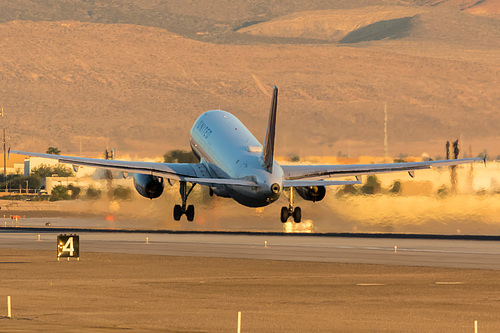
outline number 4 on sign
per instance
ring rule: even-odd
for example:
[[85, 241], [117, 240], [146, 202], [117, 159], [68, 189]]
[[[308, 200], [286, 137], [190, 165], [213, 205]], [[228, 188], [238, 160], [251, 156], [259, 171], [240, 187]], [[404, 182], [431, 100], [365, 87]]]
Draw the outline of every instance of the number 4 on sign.
[[71, 257], [72, 256], [73, 256], [74, 251], [73, 238], [74, 237], [70, 237], [64, 246], [63, 245], [62, 251], [65, 252], [69, 252]]

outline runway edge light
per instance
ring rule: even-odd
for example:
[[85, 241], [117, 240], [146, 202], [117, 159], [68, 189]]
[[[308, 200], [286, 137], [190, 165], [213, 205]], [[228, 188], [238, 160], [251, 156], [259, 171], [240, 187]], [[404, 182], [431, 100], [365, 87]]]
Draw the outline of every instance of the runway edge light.
[[237, 330], [237, 333], [241, 333], [241, 312], [238, 312]]

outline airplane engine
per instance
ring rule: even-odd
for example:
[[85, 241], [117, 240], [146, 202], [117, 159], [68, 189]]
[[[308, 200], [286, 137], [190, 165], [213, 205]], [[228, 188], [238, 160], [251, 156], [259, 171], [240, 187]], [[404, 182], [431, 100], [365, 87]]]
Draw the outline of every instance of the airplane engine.
[[152, 199], [157, 198], [163, 193], [164, 187], [164, 182], [163, 178], [155, 176], [142, 174], [133, 174], [134, 185], [137, 191], [141, 196]]
[[326, 187], [324, 186], [309, 186], [307, 187], [295, 187], [295, 189], [300, 196], [301, 197], [306, 200], [316, 202], [316, 201], [320, 201], [325, 198], [326, 192]]

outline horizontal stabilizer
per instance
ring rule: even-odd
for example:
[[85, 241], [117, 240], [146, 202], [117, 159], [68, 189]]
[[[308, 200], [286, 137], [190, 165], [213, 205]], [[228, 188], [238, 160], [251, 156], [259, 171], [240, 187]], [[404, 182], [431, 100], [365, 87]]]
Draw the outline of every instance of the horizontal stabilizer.
[[334, 186], [351, 185], [355, 185], [362, 184], [362, 182], [360, 181], [334, 181], [314, 180], [287, 180], [283, 181], [283, 183], [284, 188], [293, 187], [297, 187], [320, 186]]
[[192, 183], [209, 186], [222, 185], [245, 186], [249, 186], [253, 187], [258, 186], [255, 182], [246, 180], [234, 179], [230, 179], [208, 178], [192, 178], [186, 177], [181, 180], [186, 181]]

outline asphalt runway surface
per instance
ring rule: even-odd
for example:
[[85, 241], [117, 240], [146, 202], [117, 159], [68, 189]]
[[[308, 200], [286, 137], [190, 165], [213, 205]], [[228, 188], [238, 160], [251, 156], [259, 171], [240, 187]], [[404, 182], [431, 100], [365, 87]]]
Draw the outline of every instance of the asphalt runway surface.
[[[228, 233], [180, 233], [132, 231], [78, 231], [80, 238], [80, 260], [56, 260], [56, 236], [76, 229], [38, 230], [0, 228], [0, 275], [4, 281], [0, 286], [0, 332], [50, 332], [59, 331], [82, 332], [113, 332], [120, 330], [139, 332], [236, 332], [237, 311], [242, 311], [242, 332], [472, 332], [475, 319], [479, 324], [479, 332], [496, 332], [500, 330], [500, 243], [491, 237], [486, 240], [403, 238], [336, 237], [332, 236]], [[12, 319], [4, 317], [6, 295], [12, 296]]]
[[[80, 254], [83, 258], [86, 252], [99, 252], [154, 255], [203, 257], [280, 260], [314, 262], [326, 262], [393, 265], [489, 269], [500, 270], [500, 241], [487, 241], [447, 239], [422, 239], [331, 237], [284, 235], [248, 235], [235, 233], [215, 234], [194, 233], [182, 234], [169, 234], [139, 231], [123, 233], [103, 232], [80, 232]], [[52, 250], [56, 253], [56, 239], [58, 232], [41, 232], [35, 233], [27, 231], [4, 230], [0, 229], [0, 248], [11, 249]]]

